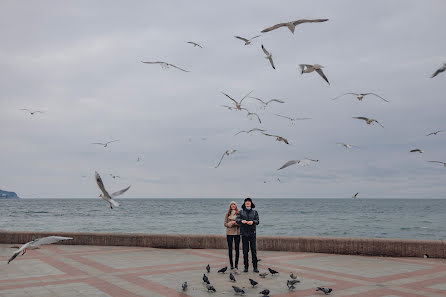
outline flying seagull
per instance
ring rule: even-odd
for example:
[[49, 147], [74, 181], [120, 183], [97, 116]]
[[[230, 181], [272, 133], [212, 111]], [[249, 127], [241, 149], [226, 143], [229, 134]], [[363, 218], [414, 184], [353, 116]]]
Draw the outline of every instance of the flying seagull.
[[242, 130], [238, 132], [235, 134], [233, 135], [235, 136], [241, 133], [244, 133], [249, 134], [256, 131], [262, 132], [266, 131], [266, 130], [258, 128], [254, 128], [247, 131], [243, 130]]
[[120, 178], [120, 176], [115, 175], [111, 174], [110, 175], [113, 179]]
[[446, 64], [444, 61], [443, 65], [434, 72], [431, 77], [432, 78], [436, 76], [440, 73], [444, 72], [446, 69]]
[[358, 147], [357, 146], [349, 144], [338, 142], [336, 143], [340, 145], [341, 145], [347, 149], [350, 149], [354, 147]]
[[414, 152], [423, 153], [423, 151], [419, 149], [413, 149], [411, 150], [410, 151], [410, 152]]
[[432, 132], [426, 135], [427, 136], [433, 135], [437, 135], [439, 133], [445, 131], [443, 130], [438, 130], [434, 132]]
[[109, 141], [104, 143], [97, 142], [99, 143], [91, 143], [93, 144], [102, 145], [103, 147], [107, 147], [108, 145], [108, 144], [119, 141], [120, 140], [111, 140], [113, 141]]
[[373, 93], [355, 93], [349, 92], [334, 98], [331, 100], [335, 100], [340, 98], [346, 95], [352, 95], [356, 96], [356, 98], [360, 101], [362, 101], [365, 96], [369, 95], [373, 95], [381, 99], [386, 102], [390, 102], [377, 94]]
[[110, 208], [113, 209], [113, 206], [119, 207], [119, 203], [114, 200], [113, 198], [114, 198], [125, 193], [130, 187], [130, 185], [126, 188], [116, 192], [109, 194], [106, 190], [102, 180], [98, 172], [95, 171], [95, 178], [98, 186], [102, 192], [99, 197], [100, 197], [110, 204]]
[[352, 198], [356, 199], [359, 193], [358, 191], [357, 193], [355, 193], [352, 197]]
[[351, 118], [363, 120], [369, 125], [373, 123], [374, 122], [376, 122], [378, 124], [383, 128], [385, 128], [375, 119], [373, 119], [365, 117], [353, 117]]
[[247, 109], [245, 108], [241, 108], [241, 109], [246, 111], [247, 113], [247, 117], [250, 119], [252, 119], [253, 116], [255, 116], [259, 122], [260, 124], [261, 122], [261, 120], [257, 113], [251, 112]]
[[154, 62], [148, 61], [141, 61], [142, 63], [149, 64], [157, 64], [161, 65], [162, 68], [166, 69], [170, 67], [173, 67], [180, 70], [184, 72], [191, 72], [189, 71], [184, 69], [169, 63], [161, 61], [152, 61]]
[[25, 254], [27, 249], [30, 248], [37, 247], [41, 245], [53, 244], [54, 243], [64, 240], [69, 240], [74, 239], [69, 237], [53, 236], [48, 236], [50, 237], [45, 237], [36, 239], [26, 243], [19, 248], [18, 250], [13, 253], [12, 257], [8, 260], [8, 264], [16, 258], [17, 256]]
[[251, 91], [241, 99], [240, 102], [238, 102], [227, 94], [223, 92], [221, 93], [223, 94], [227, 97], [234, 102], [235, 106], [236, 107], [232, 107], [224, 106], [227, 107], [230, 109], [233, 108], [233, 109], [240, 110], [242, 109], [241, 105], [244, 99], [248, 97], [253, 91]]
[[286, 102], [283, 101], [278, 99], [271, 99], [267, 101], [266, 102], [259, 98], [250, 96], [249, 98], [257, 100], [263, 104], [263, 108], [265, 108], [269, 105], [268, 104], [273, 102], [282, 103], [282, 104]]
[[234, 290], [236, 294], [245, 294], [245, 291], [242, 289], [236, 286], [232, 286], [232, 287]]
[[310, 162], [319, 162], [319, 160], [317, 160], [305, 158], [306, 159], [300, 160], [291, 160], [287, 162], [278, 169], [276, 170], [280, 170], [295, 164], [299, 164], [303, 166], [306, 166], [310, 164]]
[[317, 290], [315, 291], [321, 291], [325, 294], [327, 295], [328, 294], [332, 292], [332, 288], [317, 287]]
[[327, 19], [302, 19], [298, 20], [284, 23], [280, 23], [272, 26], [261, 31], [261, 33], [265, 33], [282, 27], [287, 27], [294, 35], [295, 27], [300, 24], [307, 23], [324, 22], [329, 20]]
[[32, 111], [28, 109], [21, 109], [19, 110], [27, 111], [31, 114], [29, 115], [34, 115], [36, 113], [45, 113], [43, 111], [35, 110], [37, 111]]
[[216, 168], [218, 168], [220, 165], [222, 161], [226, 154], [226, 156], [229, 156], [231, 154], [236, 152], [238, 150], [232, 149], [228, 149], [230, 150], [226, 150], [223, 154], [219, 162], [215, 167]]
[[275, 135], [273, 135], [266, 133], [263, 132], [261, 133], [267, 136], [275, 137], [277, 142], [278, 140], [279, 142], [281, 141], [285, 143], [285, 144], [289, 144], [288, 140], [285, 138], [281, 136]]
[[446, 162], [436, 161], [426, 161], [428, 162], [435, 163], [439, 163], [444, 165], [445, 168], [446, 166]]
[[315, 71], [330, 85], [330, 84], [327, 77], [325, 75], [322, 70], [323, 67], [324, 69], [324, 66], [317, 64], [312, 65], [310, 64], [299, 64], [299, 65], [301, 69], [301, 74], [308, 73]]
[[264, 46], [263, 45], [262, 43], [261, 47], [266, 56], [265, 58], [268, 59], [273, 69], [275, 69], [274, 63], [272, 57], [272, 53], [268, 52]]
[[197, 46], [201, 48], [203, 48], [200, 44], [190, 41], [186, 42], [190, 44], [191, 44], [195, 47], [197, 47]]
[[284, 118], [290, 120], [293, 125], [295, 124], [295, 121], [300, 120], [307, 120], [312, 118], [294, 118], [278, 114], [275, 114], [276, 116]]
[[237, 36], [233, 36], [236, 38], [241, 40], [245, 42], [245, 46], [251, 44], [251, 41], [256, 38], [261, 36], [262, 35], [258, 35], [249, 39], [247, 39], [243, 37]]

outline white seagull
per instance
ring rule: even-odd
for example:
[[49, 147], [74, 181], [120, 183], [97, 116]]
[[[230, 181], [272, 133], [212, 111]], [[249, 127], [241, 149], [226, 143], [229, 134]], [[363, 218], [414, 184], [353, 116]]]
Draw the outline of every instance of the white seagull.
[[319, 162], [319, 160], [315, 160], [307, 158], [306, 158], [302, 160], [291, 160], [287, 162], [278, 169], [276, 170], [280, 170], [295, 164], [299, 164], [303, 166], [307, 166], [312, 162]]
[[445, 131], [443, 130], [438, 130], [434, 132], [432, 132], [426, 135], [427, 136], [433, 135], [437, 135], [439, 133]]
[[103, 193], [98, 196], [100, 197], [110, 204], [110, 208], [113, 209], [113, 206], [118, 207], [119, 203], [112, 199], [126, 192], [130, 187], [130, 185], [126, 188], [111, 194], [108, 193], [105, 188], [102, 180], [98, 172], [95, 171], [95, 178], [98, 186], [102, 192]]
[[444, 61], [443, 65], [434, 72], [431, 77], [432, 78], [436, 76], [440, 73], [444, 72], [446, 69], [446, 64]]
[[310, 64], [299, 64], [299, 65], [301, 69], [301, 74], [308, 73], [315, 71], [330, 85], [330, 84], [327, 77], [325, 75], [322, 70], [323, 67], [324, 69], [324, 66], [317, 64], [312, 65]]
[[275, 69], [274, 63], [272, 57], [272, 53], [268, 52], [264, 46], [263, 45], [262, 43], [261, 47], [266, 56], [265, 58], [268, 59], [273, 69]]
[[445, 168], [446, 166], [446, 162], [436, 161], [426, 161], [428, 162], [435, 163], [439, 163], [444, 165]]
[[27, 109], [21, 109], [19, 110], [27, 111], [31, 114], [29, 115], [34, 115], [36, 113], [45, 113], [42, 111], [38, 110], [34, 111]]
[[350, 148], [356, 147], [357, 149], [357, 146], [349, 144], [338, 142], [336, 143], [340, 145], [341, 145], [347, 149], [352, 149]]
[[221, 93], [224, 95], [234, 102], [235, 106], [236, 107], [223, 106], [229, 108], [230, 110], [234, 109], [238, 110], [242, 110], [241, 103], [242, 105], [243, 100], [249, 96], [253, 91], [251, 91], [241, 99], [240, 102], [238, 102], [227, 94], [223, 92]]
[[259, 35], [255, 36], [249, 39], [247, 39], [243, 37], [237, 36], [233, 36], [236, 38], [244, 41], [245, 42], [245, 46], [251, 44], [251, 41], [256, 38], [261, 36], [262, 35]]
[[380, 126], [384, 128], [383, 125], [382, 125], [375, 119], [373, 119], [365, 117], [353, 117], [351, 118], [363, 120], [369, 125], [373, 123], [374, 122], [375, 122], [380, 125]]
[[216, 168], [218, 168], [220, 165], [224, 157], [227, 156], [231, 155], [231, 154], [236, 152], [238, 150], [232, 149], [228, 149], [230, 150], [226, 150], [223, 154], [219, 162], [215, 167]]
[[197, 47], [197, 46], [201, 48], [203, 48], [200, 44], [190, 41], [186, 42], [190, 44], [191, 44], [195, 47]]
[[420, 149], [413, 149], [411, 150], [409, 151], [411, 152], [415, 152], [422, 153], [424, 152]]
[[312, 118], [294, 118], [278, 114], [275, 114], [276, 116], [284, 118], [290, 120], [293, 125], [295, 124], [295, 121], [302, 120], [307, 120]]
[[141, 61], [142, 63], [149, 64], [157, 64], [161, 65], [161, 67], [166, 69], [170, 67], [170, 66], [180, 70], [184, 72], [191, 72], [189, 71], [184, 69], [169, 63], [161, 61], [152, 61], [154, 62], [148, 61]]
[[241, 133], [244, 133], [249, 134], [256, 131], [263, 132], [267, 131], [266, 130], [258, 128], [254, 128], [247, 131], [245, 130], [240, 131], [233, 135], [235, 136]]
[[390, 102], [377, 94], [369, 92], [370, 93], [355, 93], [349, 92], [332, 99], [333, 100], [335, 100], [342, 97], [346, 95], [352, 95], [356, 96], [356, 98], [360, 101], [362, 101], [365, 96], [369, 95], [373, 95], [381, 99], [386, 102]]
[[93, 144], [102, 145], [103, 147], [107, 147], [108, 145], [108, 144], [119, 141], [120, 140], [111, 140], [113, 141], [109, 141], [104, 143], [97, 142], [99, 143], [91, 143]]
[[241, 108], [241, 110], [243, 110], [247, 112], [247, 116], [250, 120], [251, 119], [255, 116], [258, 120], [260, 124], [261, 122], [261, 120], [257, 113], [251, 112], [247, 109], [245, 108]]
[[282, 27], [287, 27], [294, 35], [295, 27], [298, 25], [303, 23], [307, 23], [324, 22], [329, 20], [327, 19], [302, 19], [298, 20], [284, 23], [280, 23], [267, 28], [261, 31], [261, 33], [265, 33]]
[[249, 98], [257, 100], [263, 104], [263, 108], [266, 108], [268, 105], [269, 104], [273, 102], [281, 103], [281, 104], [285, 103], [284, 101], [277, 99], [271, 99], [267, 101], [263, 101], [263, 100], [257, 97], [254, 97], [250, 96]]
[[25, 254], [27, 249], [30, 248], [35, 248], [40, 246], [41, 245], [51, 244], [64, 240], [69, 240], [74, 239], [69, 237], [53, 236], [48, 236], [50, 237], [45, 237], [36, 239], [26, 243], [19, 248], [18, 250], [13, 253], [12, 257], [8, 260], [8, 264], [21, 254], [21, 256]]

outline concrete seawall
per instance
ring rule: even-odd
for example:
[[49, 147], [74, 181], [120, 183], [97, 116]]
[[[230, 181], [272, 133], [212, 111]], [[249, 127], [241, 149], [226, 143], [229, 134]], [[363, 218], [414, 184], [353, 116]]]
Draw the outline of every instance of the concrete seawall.
[[[257, 236], [257, 250], [300, 252], [342, 254], [399, 257], [422, 257], [426, 253], [432, 258], [445, 258], [446, 252], [444, 241], [438, 240], [426, 240], [355, 238], [309, 237], [275, 236]], [[93, 233], [58, 232], [32, 232], [4, 231], [0, 230], [0, 243], [13, 244], [30, 242], [33, 237], [41, 237], [53, 235], [72, 237], [74, 239], [60, 244], [77, 245], [118, 246], [132, 246], [177, 249], [227, 249], [226, 235], [169, 234], [145, 234]]]

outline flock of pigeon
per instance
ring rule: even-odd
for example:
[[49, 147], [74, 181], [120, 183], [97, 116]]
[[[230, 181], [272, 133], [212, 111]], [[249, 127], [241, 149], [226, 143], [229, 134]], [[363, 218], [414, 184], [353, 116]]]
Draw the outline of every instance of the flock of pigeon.
[[[295, 285], [301, 282], [298, 278], [298, 276], [291, 272], [289, 276], [290, 276], [291, 280], [287, 280], [286, 285], [289, 291], [293, 291], [296, 289]], [[208, 275], [204, 272], [202, 279], [208, 292], [217, 292], [216, 288], [210, 283]], [[240, 287], [232, 285], [233, 290], [236, 295], [244, 295], [248, 290], [244, 287], [240, 288]], [[267, 272], [259, 273], [260, 278], [265, 278], [270, 273], [272, 277], [280, 273], [272, 268], [268, 268], [269, 273]], [[318, 287], [317, 286], [316, 291], [320, 291], [326, 295], [330, 294], [333, 290], [332, 288]], [[257, 289], [259, 282], [250, 278], [248, 278], [252, 289]], [[270, 289], [265, 288], [258, 293], [264, 297], [268, 297], [270, 293]], [[229, 275], [229, 280], [234, 283], [237, 282], [236, 278], [231, 271]], [[187, 281], [181, 284], [183, 292], [188, 290], [188, 285]], [[216, 273], [225, 274], [228, 268], [227, 266], [218, 270]], [[211, 268], [209, 264], [206, 267], [207, 274], [210, 274]]]

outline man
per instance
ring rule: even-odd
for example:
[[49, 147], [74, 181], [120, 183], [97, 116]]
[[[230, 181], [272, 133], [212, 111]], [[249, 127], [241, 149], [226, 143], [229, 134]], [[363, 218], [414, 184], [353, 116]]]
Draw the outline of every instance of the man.
[[244, 272], [248, 272], [248, 268], [249, 264], [248, 255], [249, 250], [251, 250], [252, 261], [254, 272], [258, 273], [256, 250], [256, 227], [259, 223], [259, 218], [258, 211], [254, 210], [255, 206], [252, 202], [252, 199], [248, 197], [244, 200], [244, 204], [242, 205], [242, 209], [237, 216], [236, 222], [240, 227], [240, 232], [242, 239], [243, 248], [244, 264]]

